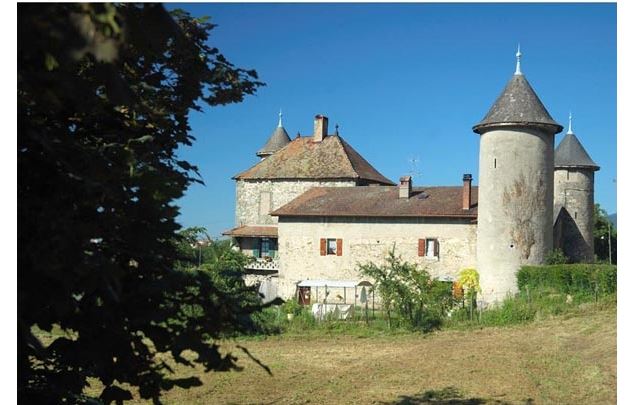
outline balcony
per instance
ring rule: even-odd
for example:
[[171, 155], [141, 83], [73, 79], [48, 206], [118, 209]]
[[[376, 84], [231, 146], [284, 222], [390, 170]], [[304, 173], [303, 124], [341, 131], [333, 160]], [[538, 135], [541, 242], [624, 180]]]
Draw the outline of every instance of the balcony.
[[254, 261], [246, 265], [245, 268], [247, 270], [256, 270], [275, 271], [279, 271], [279, 259], [269, 258], [256, 258]]

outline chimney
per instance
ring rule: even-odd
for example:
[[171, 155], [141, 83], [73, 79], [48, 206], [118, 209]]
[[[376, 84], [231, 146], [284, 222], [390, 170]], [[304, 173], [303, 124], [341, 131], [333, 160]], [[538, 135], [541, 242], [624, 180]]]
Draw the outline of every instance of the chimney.
[[411, 176], [403, 176], [400, 178], [399, 189], [399, 197], [400, 199], [404, 198], [408, 199], [410, 196], [412, 192], [412, 180]]
[[467, 210], [470, 209], [472, 201], [471, 200], [471, 189], [472, 175], [470, 174], [464, 174], [463, 177], [463, 185], [462, 202], [462, 206], [463, 210]]
[[322, 115], [315, 115], [314, 124], [314, 129], [313, 142], [320, 142], [327, 136], [328, 132], [328, 118]]

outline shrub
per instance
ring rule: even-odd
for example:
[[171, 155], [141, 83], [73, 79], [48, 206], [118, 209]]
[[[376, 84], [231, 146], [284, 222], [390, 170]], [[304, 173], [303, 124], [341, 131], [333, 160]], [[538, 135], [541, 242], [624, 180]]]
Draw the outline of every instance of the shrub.
[[358, 266], [359, 272], [374, 279], [377, 291], [381, 297], [390, 325], [399, 325], [403, 323], [416, 330], [428, 331], [439, 327], [446, 312], [453, 305], [452, 288], [451, 283], [433, 280], [425, 269], [421, 269], [417, 264], [402, 261], [401, 257], [396, 256], [393, 248], [386, 258], [385, 263], [380, 266], [370, 263]]
[[549, 291], [568, 294], [578, 294], [603, 295], [615, 293], [617, 288], [617, 269], [615, 265], [585, 264], [562, 264], [558, 265], [536, 266], [523, 266], [517, 274], [517, 281], [520, 291], [524, 291], [525, 289], [543, 291]]
[[551, 251], [549, 253], [546, 258], [546, 264], [551, 265], [565, 264], [569, 262], [569, 258], [566, 256], [562, 250], [558, 248]]

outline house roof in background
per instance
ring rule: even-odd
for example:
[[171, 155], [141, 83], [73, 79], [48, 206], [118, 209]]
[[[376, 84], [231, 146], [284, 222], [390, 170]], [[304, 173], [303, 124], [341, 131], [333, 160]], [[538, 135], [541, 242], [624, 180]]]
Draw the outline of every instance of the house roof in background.
[[478, 187], [471, 187], [471, 208], [467, 210], [462, 210], [463, 187], [414, 187], [410, 198], [399, 198], [399, 187], [391, 186], [365, 186], [363, 187], [326, 187], [312, 188], [287, 204], [274, 211], [270, 215], [282, 217], [290, 216], [355, 217], [452, 217], [477, 219]]
[[312, 136], [298, 137], [279, 150], [233, 178], [238, 180], [253, 179], [341, 179], [361, 180], [388, 185], [395, 185], [392, 181], [381, 174], [356, 151], [338, 135], [329, 135], [320, 142], [315, 142]]
[[222, 233], [222, 235], [237, 237], [278, 237], [278, 228], [275, 226], [241, 226], [229, 230]]

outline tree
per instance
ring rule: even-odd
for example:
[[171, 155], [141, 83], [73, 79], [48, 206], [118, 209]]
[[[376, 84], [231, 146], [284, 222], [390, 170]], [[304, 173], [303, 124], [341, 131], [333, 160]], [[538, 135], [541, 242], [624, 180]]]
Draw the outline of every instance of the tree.
[[397, 319], [405, 321], [407, 325], [414, 329], [426, 331], [439, 327], [445, 314], [454, 304], [452, 296], [452, 284], [432, 279], [429, 273], [414, 263], [405, 262], [394, 253], [394, 245], [386, 257], [384, 264], [380, 265], [370, 262], [358, 266], [359, 273], [372, 278], [375, 282], [375, 287], [381, 298], [383, 308], [387, 312], [389, 323], [391, 323], [391, 316], [395, 315]]
[[180, 258], [177, 262], [176, 267], [182, 269], [190, 269], [203, 266], [207, 269], [222, 270], [242, 271], [248, 263], [254, 259], [233, 248], [229, 239], [221, 240], [212, 240], [204, 227], [190, 227], [179, 231], [175, 243]]
[[[159, 402], [161, 391], [176, 385], [187, 387], [201, 383], [194, 378], [173, 379], [164, 357], [186, 365], [201, 364], [209, 371], [235, 369], [235, 357], [221, 354], [213, 340], [226, 333], [250, 329], [249, 314], [258, 308], [237, 300], [216, 285], [209, 272], [173, 270], [178, 253], [172, 242], [179, 227], [175, 220], [179, 209], [174, 203], [192, 182], [201, 182], [196, 167], [176, 157], [177, 147], [193, 143], [188, 120], [190, 110], [201, 111], [203, 103], [212, 106], [238, 102], [261, 86], [255, 71], [235, 67], [206, 42], [214, 25], [204, 18], [194, 18], [182, 11], [168, 13], [161, 5], [151, 4], [19, 4], [18, 9], [18, 394], [21, 403], [75, 403], [87, 400], [83, 393], [89, 378], [96, 378], [105, 386], [99, 398], [104, 402], [121, 401], [131, 396], [122, 384], [138, 387], [141, 396]], [[47, 346], [40, 343], [35, 327], [48, 332], [55, 326], [66, 332]], [[194, 351], [199, 356], [189, 361], [181, 355], [185, 349]]]
[[617, 232], [616, 227], [612, 225], [605, 210], [601, 208], [600, 204], [596, 203], [594, 207], [594, 226], [593, 233], [595, 254], [598, 260], [609, 262], [609, 234], [610, 236], [610, 247], [611, 252], [610, 259], [613, 264], [617, 264]]

